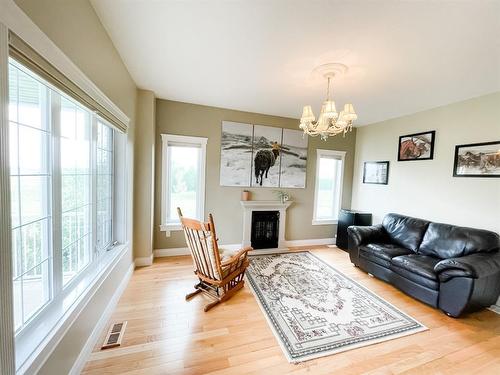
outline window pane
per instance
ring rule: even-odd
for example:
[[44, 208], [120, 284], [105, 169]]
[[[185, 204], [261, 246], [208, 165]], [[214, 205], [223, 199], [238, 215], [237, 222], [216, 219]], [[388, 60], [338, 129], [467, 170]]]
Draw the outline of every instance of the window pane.
[[169, 198], [168, 222], [178, 222], [177, 207], [180, 207], [186, 217], [198, 218], [201, 219], [200, 214], [198, 211], [199, 179], [200, 172], [199, 170], [200, 148], [196, 147], [187, 147], [169, 146], [169, 164], [170, 175]]
[[22, 327], [51, 297], [50, 281], [51, 237], [52, 228], [51, 211], [52, 182], [50, 167], [50, 126], [47, 114], [50, 107], [47, 94], [48, 88], [34, 77], [22, 71], [16, 63], [10, 60], [9, 67], [9, 89], [10, 151], [12, 243], [14, 317], [16, 330]]
[[[61, 97], [61, 186], [62, 234], [63, 281], [65, 285], [84, 268], [91, 261], [91, 245], [90, 240], [91, 224], [91, 169], [90, 164], [91, 142], [91, 128], [89, 111], [83, 109], [69, 99]], [[88, 239], [83, 241], [84, 237]]]
[[47, 233], [48, 219], [44, 219], [34, 223], [21, 227], [21, 240], [23, 265], [22, 270], [23, 273], [29, 273], [32, 268], [49, 258], [49, 252], [48, 248], [49, 244], [49, 240]]
[[20, 226], [20, 211], [19, 188], [19, 177], [15, 176], [11, 176], [10, 181], [11, 185], [11, 189], [10, 193], [11, 197], [11, 224], [13, 228]]
[[113, 131], [111, 128], [99, 121], [97, 127], [97, 194], [97, 251], [105, 250], [113, 241], [112, 227], [113, 209], [112, 203], [113, 191]]
[[22, 176], [19, 177], [21, 209], [21, 224], [27, 224], [45, 217], [49, 216], [48, 212], [49, 208], [48, 203], [50, 198], [49, 193], [50, 189], [49, 184], [49, 177], [45, 176], [41, 177], [37, 176]]
[[33, 77], [18, 69], [18, 122], [21, 124], [27, 125], [41, 129], [47, 129], [48, 125], [43, 117], [46, 112], [46, 94], [47, 88], [34, 78]]
[[45, 261], [26, 274], [22, 278], [22, 287], [24, 320], [27, 320], [49, 300], [49, 266], [48, 261]]
[[23, 259], [22, 255], [21, 234], [21, 229], [20, 228], [12, 230], [12, 244], [13, 256], [12, 260], [13, 266], [13, 278], [17, 278], [17, 277], [22, 275], [23, 271]]
[[338, 177], [342, 161], [337, 159], [324, 157], [320, 157], [318, 174], [316, 183], [318, 184], [317, 191], [318, 196], [317, 196], [316, 219], [333, 219], [337, 217], [338, 205], [338, 201], [339, 197], [337, 193], [338, 189], [337, 185]]
[[48, 174], [48, 153], [49, 141], [48, 134], [44, 131], [20, 125], [19, 128], [19, 169], [21, 174]]
[[13, 305], [14, 311], [14, 322], [15, 330], [21, 327], [23, 323], [22, 294], [22, 277], [14, 280], [13, 283], [13, 297], [14, 307]]
[[19, 126], [15, 123], [11, 122], [9, 130], [9, 138], [10, 170], [10, 174], [19, 174], [18, 167], [18, 128]]
[[8, 80], [9, 84], [9, 120], [17, 122], [18, 118], [18, 111], [17, 113], [18, 107], [18, 69], [11, 64], [9, 64], [9, 70], [8, 72], [9, 76]]

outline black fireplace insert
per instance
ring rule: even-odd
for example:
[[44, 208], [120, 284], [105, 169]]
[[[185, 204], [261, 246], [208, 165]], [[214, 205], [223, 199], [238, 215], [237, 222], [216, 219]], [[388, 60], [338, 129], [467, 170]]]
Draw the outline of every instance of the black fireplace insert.
[[253, 211], [252, 214], [251, 239], [251, 246], [255, 249], [259, 249], [278, 248], [279, 221], [279, 211]]

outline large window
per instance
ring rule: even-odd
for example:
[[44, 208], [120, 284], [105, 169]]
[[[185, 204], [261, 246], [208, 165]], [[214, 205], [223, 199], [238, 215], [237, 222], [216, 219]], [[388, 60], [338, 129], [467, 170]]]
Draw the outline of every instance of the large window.
[[312, 224], [315, 225], [332, 224], [337, 223], [341, 202], [344, 162], [345, 152], [317, 149], [316, 171], [315, 190], [314, 208]]
[[207, 138], [170, 135], [162, 134], [162, 220], [161, 229], [166, 231], [180, 229], [177, 207], [181, 208], [184, 216], [203, 220], [204, 212], [205, 163], [206, 147]]
[[21, 332], [39, 312], [59, 298], [102, 252], [113, 244], [113, 130], [93, 112], [55, 88], [14, 60], [9, 58], [10, 179], [11, 187], [12, 246], [14, 311], [16, 332]]

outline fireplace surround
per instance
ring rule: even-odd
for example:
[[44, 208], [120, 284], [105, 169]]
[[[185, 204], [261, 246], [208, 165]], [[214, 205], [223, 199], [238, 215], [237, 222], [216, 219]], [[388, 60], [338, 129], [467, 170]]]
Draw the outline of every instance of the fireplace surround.
[[287, 208], [294, 202], [290, 201], [283, 203], [277, 201], [240, 201], [243, 209], [243, 231], [242, 246], [252, 246], [252, 222], [253, 212], [273, 211], [278, 213], [278, 221], [277, 246], [271, 248], [276, 249], [286, 249], [285, 236], [286, 216]]

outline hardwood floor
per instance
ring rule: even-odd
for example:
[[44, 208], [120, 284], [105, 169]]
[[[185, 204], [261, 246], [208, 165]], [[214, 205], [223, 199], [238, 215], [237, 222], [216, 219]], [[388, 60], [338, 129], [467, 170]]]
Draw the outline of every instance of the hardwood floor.
[[230, 300], [204, 314], [203, 310], [206, 300], [200, 295], [186, 303], [183, 296], [191, 291], [195, 281], [190, 257], [182, 256], [156, 259], [153, 265], [136, 270], [112, 317], [112, 321], [128, 320], [128, 325], [121, 347], [102, 351], [96, 346], [82, 374], [244, 374], [248, 373], [259, 374], [374, 374], [500, 374], [500, 316], [487, 309], [460, 319], [449, 318], [439, 311], [417, 301], [385, 283], [369, 276], [351, 265], [346, 253], [336, 248], [308, 247], [317, 255], [428, 327], [428, 331], [294, 365], [287, 362], [248, 285]]

